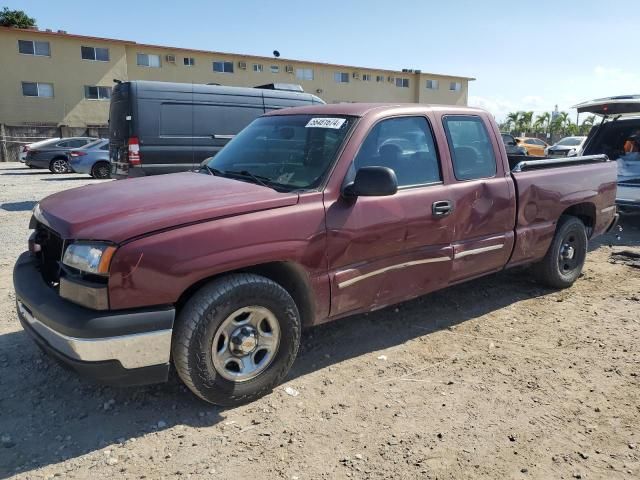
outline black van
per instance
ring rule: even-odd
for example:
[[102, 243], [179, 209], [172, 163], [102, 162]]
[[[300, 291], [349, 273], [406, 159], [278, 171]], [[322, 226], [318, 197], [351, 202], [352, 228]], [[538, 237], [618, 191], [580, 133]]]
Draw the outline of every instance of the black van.
[[112, 178], [136, 177], [195, 169], [205, 158], [213, 156], [232, 138], [258, 116], [274, 109], [324, 103], [320, 98], [296, 89], [294, 85], [266, 85], [256, 88], [148, 81], [131, 81], [116, 84], [111, 95], [109, 129]]

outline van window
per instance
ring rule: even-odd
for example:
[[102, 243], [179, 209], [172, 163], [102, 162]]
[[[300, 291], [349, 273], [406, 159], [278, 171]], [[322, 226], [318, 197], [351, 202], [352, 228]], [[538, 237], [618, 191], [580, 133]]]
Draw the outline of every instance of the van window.
[[450, 115], [443, 119], [447, 139], [452, 158], [455, 177], [459, 180], [467, 180], [492, 177], [496, 175], [497, 168], [494, 150], [484, 123], [480, 117], [474, 116]]

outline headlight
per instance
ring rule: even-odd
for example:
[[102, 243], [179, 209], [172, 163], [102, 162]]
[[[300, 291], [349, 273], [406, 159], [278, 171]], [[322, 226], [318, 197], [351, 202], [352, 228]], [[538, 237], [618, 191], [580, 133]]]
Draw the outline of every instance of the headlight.
[[573, 149], [570, 149], [567, 155], [568, 156], [573, 156], [577, 154], [575, 153], [577, 153], [575, 148], [571, 148]]
[[96, 242], [77, 242], [68, 246], [63, 257], [63, 264], [90, 274], [107, 275], [112, 256], [117, 248], [112, 245]]

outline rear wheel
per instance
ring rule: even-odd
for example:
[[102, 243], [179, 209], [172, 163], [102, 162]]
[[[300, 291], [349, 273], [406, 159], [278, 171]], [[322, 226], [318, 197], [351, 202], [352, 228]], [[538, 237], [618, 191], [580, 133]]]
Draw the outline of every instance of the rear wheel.
[[69, 165], [68, 160], [64, 157], [57, 157], [52, 159], [49, 166], [50, 171], [55, 174], [61, 174], [69, 172]]
[[581, 220], [572, 216], [561, 216], [551, 245], [544, 258], [533, 267], [537, 278], [542, 283], [553, 288], [569, 288], [581, 274], [586, 257], [588, 242], [585, 226]]
[[91, 176], [98, 179], [106, 179], [110, 178], [110, 164], [106, 162], [97, 162], [92, 168], [91, 172]]
[[232, 406], [252, 401], [271, 391], [285, 376], [293, 363], [299, 347], [301, 325], [298, 310], [295, 303], [287, 291], [276, 283], [264, 277], [252, 274], [233, 274], [213, 281], [201, 288], [185, 305], [178, 315], [172, 345], [173, 362], [181, 379], [196, 395], [208, 402], [225, 406]]

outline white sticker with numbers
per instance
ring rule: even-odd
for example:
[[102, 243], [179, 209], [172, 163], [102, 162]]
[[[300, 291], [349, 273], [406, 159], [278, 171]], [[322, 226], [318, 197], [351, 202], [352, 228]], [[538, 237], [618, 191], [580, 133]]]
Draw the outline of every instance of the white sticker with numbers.
[[313, 118], [306, 124], [305, 128], [322, 128], [337, 129], [341, 128], [344, 123], [347, 120], [343, 118], [331, 118], [323, 117], [321, 118]]

